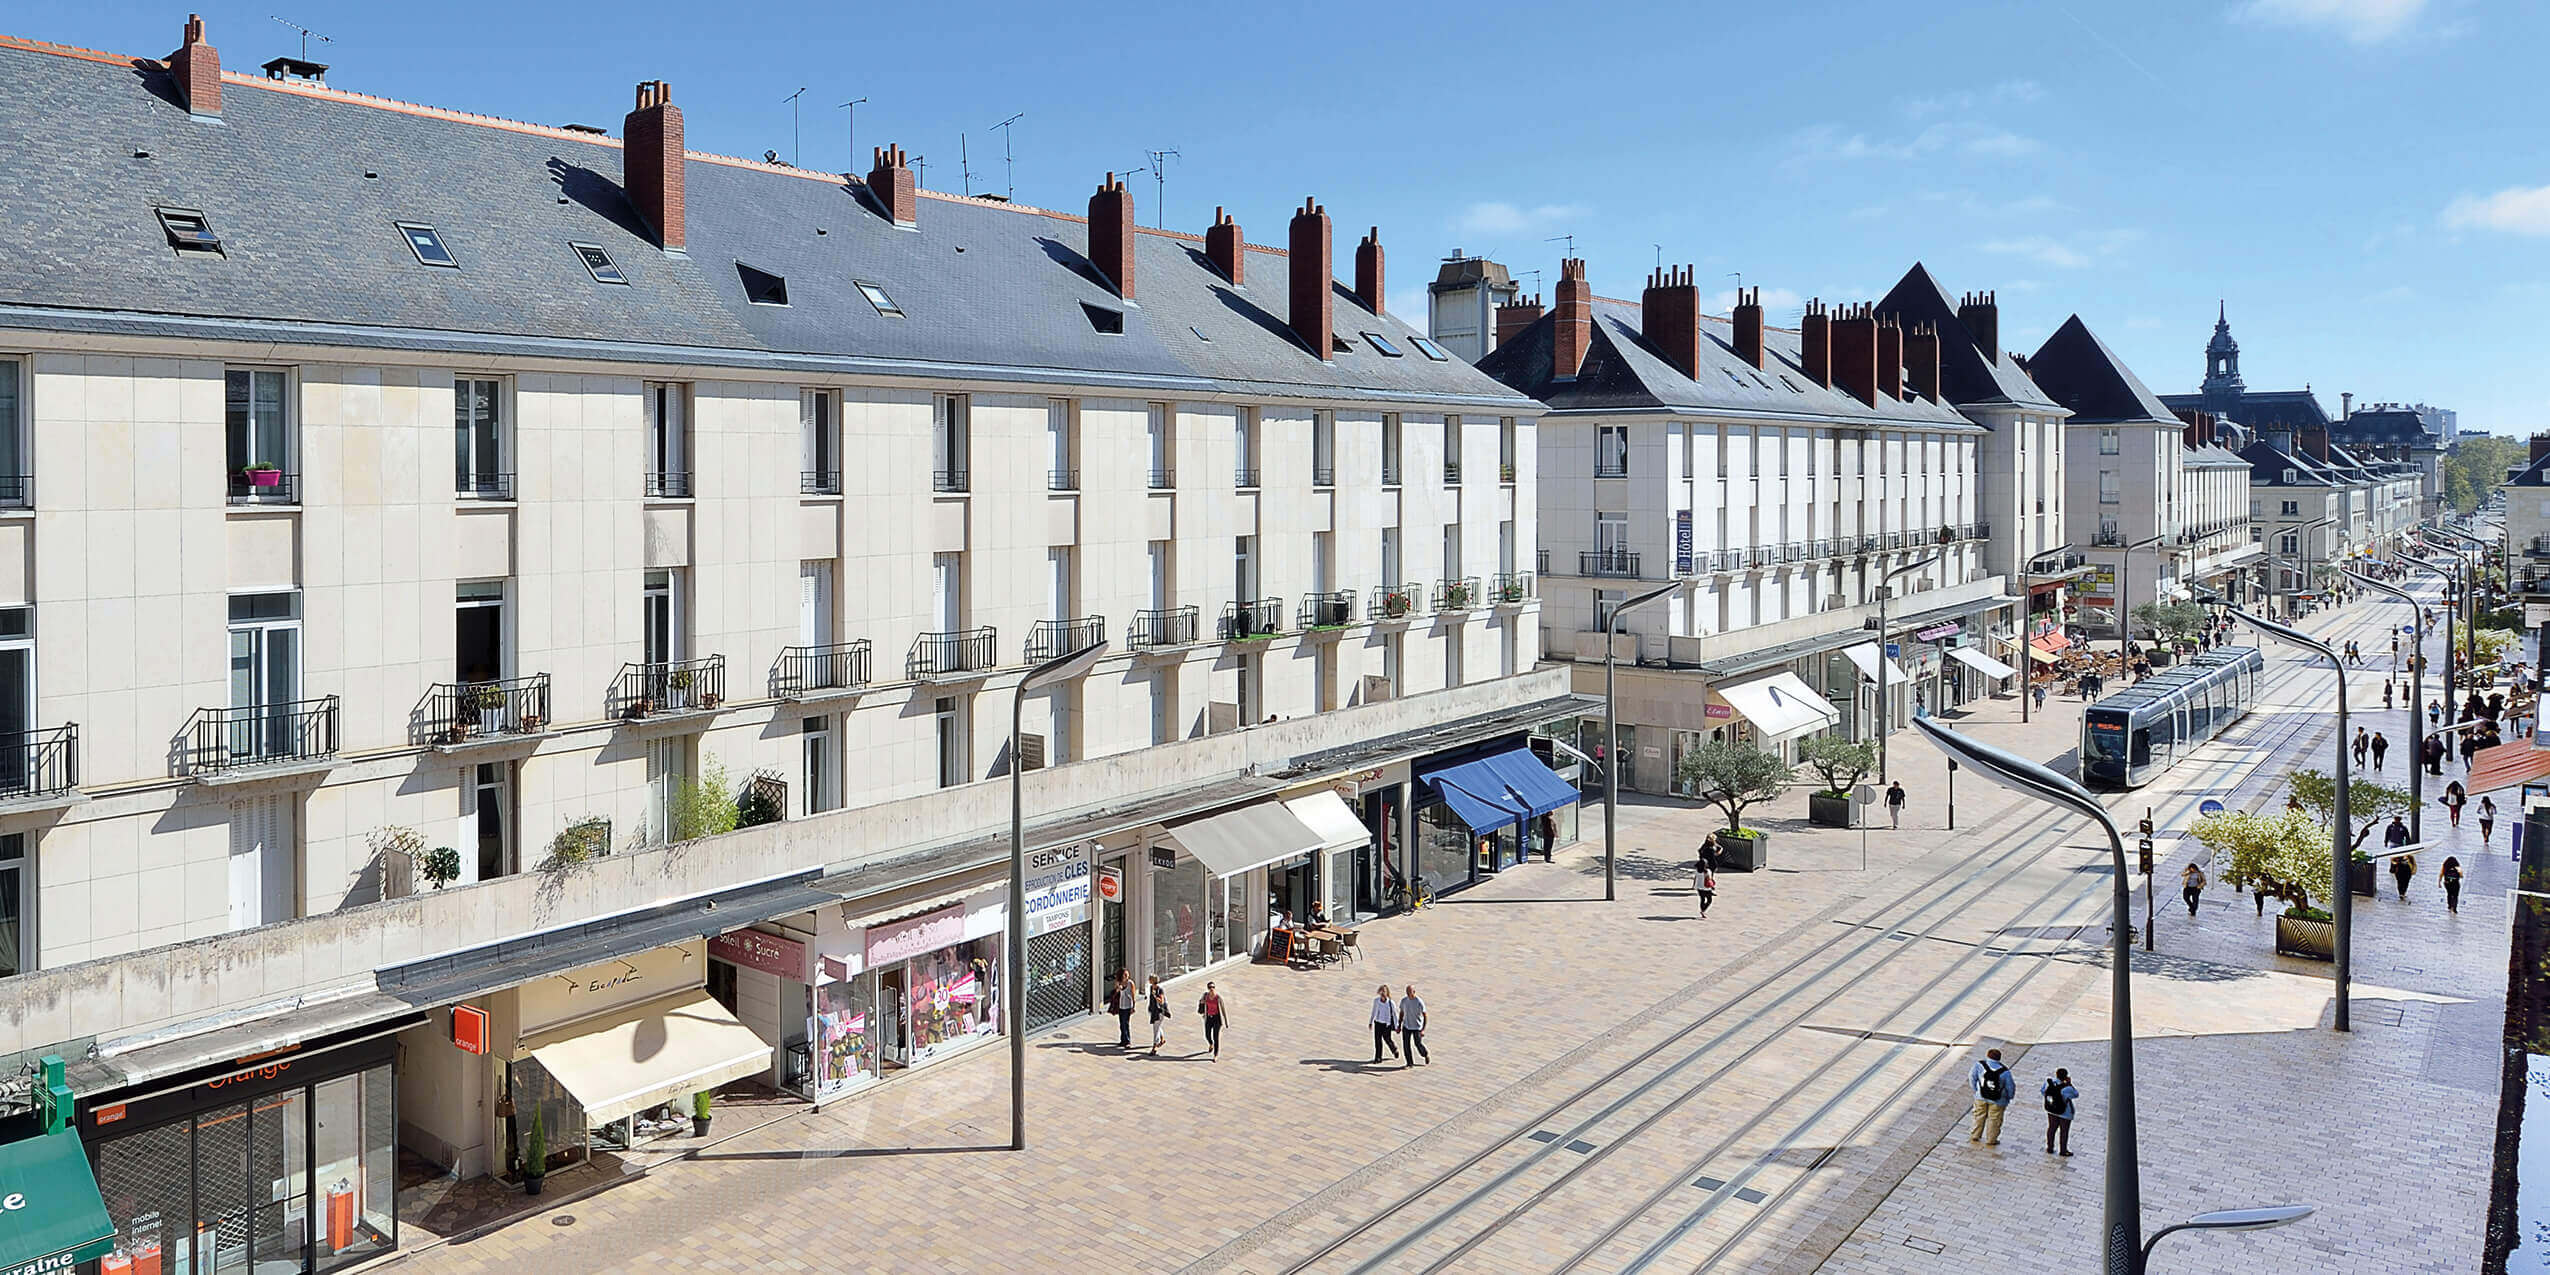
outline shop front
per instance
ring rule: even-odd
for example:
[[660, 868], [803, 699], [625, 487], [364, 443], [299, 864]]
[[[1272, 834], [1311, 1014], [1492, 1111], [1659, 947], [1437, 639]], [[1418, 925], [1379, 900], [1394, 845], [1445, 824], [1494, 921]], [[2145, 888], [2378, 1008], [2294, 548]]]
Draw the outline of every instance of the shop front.
[[[1327, 905], [1331, 919], [1350, 922], [1379, 915], [1393, 907], [1400, 879], [1401, 817], [1403, 790], [1412, 779], [1409, 763], [1402, 761], [1338, 777], [1330, 785], [1348, 808], [1351, 817], [1366, 833], [1366, 842], [1330, 859], [1334, 869], [1327, 877]], [[1572, 730], [1573, 718], [1564, 719]]]
[[1305, 923], [1333, 897], [1371, 899], [1372, 873], [1378, 868], [1370, 828], [1337, 788], [1323, 787], [1166, 824], [1146, 848], [1150, 973], [1168, 981], [1235, 958], [1255, 955], [1270, 930]]
[[1554, 856], [1555, 850], [1575, 844], [1581, 836], [1580, 824], [1584, 790], [1591, 777], [1575, 745], [1574, 731], [1579, 719], [1565, 716], [1536, 728], [1530, 734], [1531, 748], [1561, 780], [1580, 793], [1579, 801], [1551, 812], [1542, 819], [1533, 849], [1547, 857]]
[[1086, 842], [1031, 851], [1025, 865], [1025, 913], [1026, 961], [1021, 1009], [1026, 1030], [1033, 1031], [1091, 1012], [1099, 989], [1092, 949], [1091, 902], [1094, 846]]
[[1824, 689], [1826, 701], [1844, 712], [1836, 727], [1854, 738], [1871, 739], [1875, 737], [1882, 674], [1884, 698], [1894, 709], [1893, 715], [1900, 719], [1902, 706], [1914, 695], [1909, 677], [1895, 661], [1886, 657], [1873, 640], [1849, 646], [1832, 653], [1826, 664], [1832, 675]]
[[1562, 810], [1573, 810], [1582, 797], [1576, 788], [1560, 778], [1530, 748], [1519, 742], [1507, 742], [1488, 751], [1438, 756], [1415, 767], [1415, 779], [1431, 801], [1420, 806], [1417, 873], [1429, 891], [1438, 896], [1524, 862], [1535, 838], [1546, 833], [1541, 820]]
[[47, 1055], [30, 1078], [31, 1114], [8, 1121], [26, 1133], [0, 1145], [0, 1275], [31, 1275], [64, 1271], [105, 1257], [115, 1250], [118, 1234], [108, 1215], [78, 1131], [72, 1127], [77, 1102], [64, 1077], [64, 1059]]
[[398, 1245], [396, 1033], [423, 1020], [419, 1015], [208, 1067], [132, 1090], [84, 1095], [79, 1105], [79, 1135], [86, 1145], [112, 1234], [112, 1250], [78, 1268], [83, 1272], [184, 1271], [190, 1275], [329, 1271], [387, 1253]]
[[1841, 712], [1820, 692], [1809, 686], [1794, 673], [1784, 669], [1743, 682], [1711, 687], [1710, 702], [1724, 704], [1742, 722], [1751, 741], [1763, 748], [1777, 748], [1789, 740], [1831, 728], [1840, 723]]

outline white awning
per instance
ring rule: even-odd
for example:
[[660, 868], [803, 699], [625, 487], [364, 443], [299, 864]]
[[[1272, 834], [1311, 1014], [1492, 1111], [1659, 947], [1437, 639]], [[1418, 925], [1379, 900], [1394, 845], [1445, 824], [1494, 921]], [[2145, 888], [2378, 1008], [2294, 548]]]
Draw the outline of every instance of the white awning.
[[631, 1007], [578, 1026], [580, 1031], [530, 1051], [558, 1083], [576, 1097], [590, 1125], [604, 1124], [647, 1108], [771, 1069], [773, 1048], [705, 993], [695, 989]]
[[1339, 796], [1333, 790], [1323, 789], [1304, 796], [1287, 799], [1283, 802], [1285, 809], [1322, 840], [1321, 850], [1334, 850], [1367, 845], [1371, 839], [1369, 831]]
[[[1862, 673], [1867, 680], [1875, 684], [1879, 679], [1880, 658], [1878, 645], [1872, 642], [1844, 648], [1842, 652]], [[1890, 661], [1883, 661], [1885, 682], [1889, 687], [1905, 685], [1909, 680], [1899, 666]]]
[[2004, 678], [2017, 675], [2016, 669], [1974, 649], [1966, 647], [1952, 647], [1947, 650], [1948, 656], [1992, 678]]
[[1295, 817], [1281, 801], [1267, 800], [1220, 813], [1170, 824], [1166, 828], [1169, 839], [1220, 877], [1236, 875], [1257, 867], [1321, 849], [1324, 838]]
[[1717, 689], [1717, 693], [1754, 725], [1765, 743], [1775, 743], [1818, 729], [1827, 728], [1839, 722], [1839, 711], [1790, 672], [1782, 671], [1754, 681]]

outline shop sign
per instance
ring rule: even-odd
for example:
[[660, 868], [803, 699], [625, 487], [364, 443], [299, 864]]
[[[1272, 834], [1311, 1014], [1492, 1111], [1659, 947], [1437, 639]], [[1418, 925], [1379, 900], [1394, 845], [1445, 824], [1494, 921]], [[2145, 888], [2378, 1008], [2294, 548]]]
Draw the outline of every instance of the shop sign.
[[1098, 898], [1108, 902], [1121, 902], [1123, 893], [1122, 886], [1122, 873], [1120, 867], [1108, 866], [1098, 870], [1095, 879], [1095, 889]]
[[1920, 641], [1935, 642], [1960, 634], [1962, 630], [1962, 622], [1949, 622], [1920, 630], [1913, 635]]
[[868, 927], [865, 937], [865, 960], [871, 968], [920, 956], [964, 941], [966, 908], [959, 904], [889, 925]]
[[697, 939], [635, 953], [621, 958], [531, 980], [520, 988], [520, 1034], [528, 1036], [556, 1023], [601, 1012], [705, 984], [705, 943]]
[[1731, 706], [1723, 704], [1709, 704], [1704, 707], [1705, 718], [1719, 720], [1728, 719], [1734, 717], [1734, 711]]
[[748, 929], [715, 936], [709, 940], [708, 954], [719, 960], [793, 981], [802, 981], [806, 972], [805, 946], [801, 941]]
[[1041, 851], [1029, 856], [1025, 898], [1025, 935], [1030, 938], [1086, 921], [1091, 887], [1091, 868], [1087, 844]]
[[485, 1010], [476, 1006], [458, 1005], [451, 1010], [451, 1037], [455, 1047], [466, 1053], [481, 1055], [488, 1053], [489, 1019]]
[[1676, 575], [1689, 577], [1694, 571], [1693, 511], [1687, 510], [1677, 510], [1676, 527]]
[[2113, 564], [2092, 566], [2082, 591], [2085, 601], [2102, 604], [2112, 603], [2116, 593], [2116, 570]]
[[1168, 871], [1174, 868], [1176, 860], [1176, 852], [1174, 847], [1166, 846], [1154, 846], [1149, 849], [1149, 864], [1154, 871]]

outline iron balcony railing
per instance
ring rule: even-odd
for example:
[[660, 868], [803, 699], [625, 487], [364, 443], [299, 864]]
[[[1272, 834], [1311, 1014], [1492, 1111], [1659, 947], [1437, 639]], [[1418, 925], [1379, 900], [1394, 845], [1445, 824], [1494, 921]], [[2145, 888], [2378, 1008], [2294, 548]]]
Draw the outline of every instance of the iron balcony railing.
[[515, 499], [514, 474], [507, 472], [491, 473], [456, 473], [456, 496], [469, 499], [500, 501], [509, 501]]
[[1227, 641], [1242, 641], [1269, 637], [1283, 631], [1284, 611], [1280, 597], [1226, 603], [1221, 616], [1222, 638]]
[[801, 494], [820, 495], [838, 495], [842, 493], [842, 473], [838, 470], [803, 470], [801, 474]]
[[332, 696], [262, 705], [201, 708], [189, 721], [185, 735], [185, 765], [191, 774], [213, 773], [251, 765], [322, 759], [337, 752], [338, 697]]
[[1310, 629], [1333, 629], [1345, 627], [1355, 622], [1356, 596], [1350, 589], [1306, 594], [1301, 603], [1300, 617], [1304, 627]]
[[2090, 542], [2093, 546], [2106, 547], [2121, 547], [2125, 542], [2121, 530], [2100, 530], [2093, 533]]
[[1127, 644], [1130, 649], [1149, 649], [1190, 645], [1197, 641], [1200, 619], [1199, 609], [1193, 605], [1169, 608], [1136, 611], [1128, 629]]
[[425, 743], [456, 744], [474, 736], [522, 735], [540, 732], [551, 719], [551, 677], [545, 672], [522, 677], [489, 681], [436, 683], [428, 692], [418, 724]]
[[1550, 571], [1550, 554], [1547, 548], [1535, 548], [1535, 569], [1538, 574], [1547, 575]]
[[1462, 464], [1457, 461], [1446, 461], [1443, 467], [1443, 481], [1445, 486], [1458, 486], [1462, 481]]
[[1034, 664], [1082, 650], [1105, 640], [1107, 625], [1103, 614], [1059, 620], [1039, 620], [1031, 626], [1024, 653], [1025, 661]]
[[1318, 487], [1334, 487], [1336, 480], [1336, 472], [1332, 463], [1313, 466], [1313, 486]]
[[1580, 575], [1635, 577], [1641, 573], [1638, 553], [1619, 550], [1597, 550], [1593, 551], [1580, 551]]
[[872, 643], [865, 638], [823, 645], [784, 646], [771, 674], [773, 694], [782, 699], [793, 699], [815, 692], [853, 689], [872, 682]]
[[997, 667], [996, 630], [991, 625], [972, 629], [918, 634], [907, 654], [906, 677], [914, 679], [982, 671]]
[[234, 471], [229, 475], [228, 502], [232, 504], [297, 504], [300, 498], [298, 473], [274, 468], [253, 468]]
[[1754, 546], [1750, 551], [1751, 565], [1755, 567], [1766, 567], [1776, 565], [1779, 557], [1779, 546], [1771, 545]]
[[1080, 485], [1079, 474], [1076, 469], [1056, 469], [1048, 471], [1048, 491], [1063, 492], [1077, 491]]
[[1174, 470], [1166, 468], [1153, 468], [1148, 473], [1148, 485], [1151, 490], [1170, 490], [1175, 486]]
[[1424, 598], [1422, 584], [1416, 582], [1377, 585], [1373, 590], [1368, 615], [1375, 621], [1404, 619], [1421, 612]]
[[0, 474], [0, 507], [17, 508], [31, 507], [33, 503], [32, 475], [22, 474]]
[[1534, 576], [1530, 573], [1500, 572], [1493, 577], [1491, 587], [1494, 601], [1501, 605], [1518, 605], [1534, 597]]
[[1234, 470], [1234, 487], [1240, 489], [1252, 489], [1260, 486], [1260, 471], [1254, 467], [1239, 467]]
[[1455, 577], [1436, 582], [1433, 593], [1433, 609], [1438, 612], [1456, 612], [1469, 610], [1481, 604], [1482, 598], [1478, 577]]
[[1595, 476], [1599, 478], [1626, 478], [1628, 466], [1624, 456], [1597, 458], [1595, 465]]
[[635, 720], [653, 715], [714, 710], [723, 705], [726, 663], [721, 653], [677, 661], [625, 663], [613, 685], [607, 706], [610, 716]]
[[969, 473], [964, 469], [934, 469], [933, 474], [933, 491], [940, 493], [961, 493], [969, 491]]
[[0, 732], [0, 800], [47, 796], [70, 791], [78, 786], [77, 724], [68, 722], [62, 726], [24, 731]]
[[688, 471], [650, 471], [646, 476], [646, 486], [645, 495], [650, 498], [687, 499], [693, 496], [693, 475]]

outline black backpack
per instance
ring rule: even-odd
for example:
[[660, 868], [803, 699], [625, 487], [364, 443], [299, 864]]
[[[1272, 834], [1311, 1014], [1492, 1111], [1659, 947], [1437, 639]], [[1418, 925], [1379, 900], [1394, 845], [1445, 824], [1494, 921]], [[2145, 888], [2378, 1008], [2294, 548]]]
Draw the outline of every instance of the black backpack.
[[2046, 1111], [2050, 1114], [2060, 1116], [2064, 1111], [2067, 1104], [2062, 1092], [2064, 1086], [2057, 1080], [2050, 1078], [2044, 1082], [2043, 1097]]
[[1987, 1100], [2001, 1103], [2009, 1098], [2009, 1069], [2002, 1064], [1986, 1062], [1980, 1086], [1980, 1096]]

